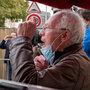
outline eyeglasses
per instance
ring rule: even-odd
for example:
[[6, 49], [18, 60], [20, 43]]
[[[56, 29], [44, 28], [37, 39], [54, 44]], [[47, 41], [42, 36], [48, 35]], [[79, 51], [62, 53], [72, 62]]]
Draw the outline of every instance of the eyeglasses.
[[51, 32], [55, 29], [46, 27], [41, 30], [44, 32]]
[[46, 25], [47, 26], [44, 26], [42, 30], [45, 32], [52, 32], [54, 29], [54, 31], [58, 31], [63, 30], [61, 31], [69, 30], [65, 28], [59, 28], [61, 29], [57, 28], [50, 28]]

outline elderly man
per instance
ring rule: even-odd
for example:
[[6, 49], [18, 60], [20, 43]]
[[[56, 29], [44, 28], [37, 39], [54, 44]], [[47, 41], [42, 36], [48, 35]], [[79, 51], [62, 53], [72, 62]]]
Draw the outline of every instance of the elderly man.
[[37, 72], [32, 56], [32, 47], [31, 40], [33, 37], [35, 32], [35, 28], [34, 21], [28, 21], [21, 23], [17, 31], [17, 38], [16, 38], [12, 40], [12, 44], [10, 46], [10, 56], [12, 60], [13, 81], [14, 80], [20, 82], [31, 84], [34, 84], [49, 87], [64, 90], [90, 90], [90, 61], [87, 57], [83, 50], [81, 45], [84, 34], [85, 25], [81, 17], [77, 15], [77, 14], [70, 11], [64, 10], [61, 11], [55, 14], [47, 21], [43, 27], [43, 30], [40, 32], [41, 38], [45, 45], [41, 50], [42, 53], [46, 60], [51, 65], [47, 67], [47, 68]]

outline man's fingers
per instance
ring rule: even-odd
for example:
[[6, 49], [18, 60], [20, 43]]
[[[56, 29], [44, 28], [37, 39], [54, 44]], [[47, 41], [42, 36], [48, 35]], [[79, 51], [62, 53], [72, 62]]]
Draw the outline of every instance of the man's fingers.
[[36, 29], [35, 25], [30, 21], [24, 21], [26, 22], [21, 22], [23, 23], [19, 24], [17, 31], [17, 36], [26, 36], [32, 39], [35, 33]]
[[30, 17], [30, 20], [26, 21], [32, 23], [35, 25], [36, 28], [36, 18], [32, 17], [31, 19]]

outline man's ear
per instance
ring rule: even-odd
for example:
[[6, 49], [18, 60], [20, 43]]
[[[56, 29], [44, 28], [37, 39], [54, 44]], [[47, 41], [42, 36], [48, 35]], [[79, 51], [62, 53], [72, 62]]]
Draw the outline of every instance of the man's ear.
[[70, 37], [70, 33], [67, 29], [64, 33], [62, 33], [61, 37], [62, 41], [68, 41]]

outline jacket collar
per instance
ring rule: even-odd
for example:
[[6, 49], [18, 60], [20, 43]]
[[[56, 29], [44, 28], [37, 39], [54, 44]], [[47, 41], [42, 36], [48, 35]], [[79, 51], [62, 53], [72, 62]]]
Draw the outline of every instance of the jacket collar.
[[80, 44], [76, 44], [72, 45], [66, 48], [63, 52], [57, 51], [55, 53], [55, 57], [53, 61], [53, 63], [56, 63], [59, 59], [59, 61], [63, 58], [71, 54], [73, 54], [80, 50], [81, 48], [82, 50], [82, 45]]

